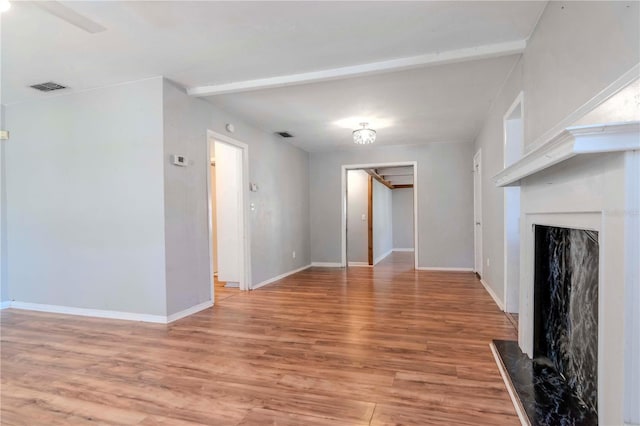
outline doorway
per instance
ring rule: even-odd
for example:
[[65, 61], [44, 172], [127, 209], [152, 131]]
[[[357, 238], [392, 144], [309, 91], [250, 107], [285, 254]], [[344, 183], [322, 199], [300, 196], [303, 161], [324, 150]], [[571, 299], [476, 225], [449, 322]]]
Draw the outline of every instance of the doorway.
[[474, 271], [481, 279], [483, 272], [482, 227], [482, 196], [481, 151], [480, 149], [475, 155], [473, 159], [473, 174], [474, 196]]
[[224, 288], [238, 288], [242, 290], [251, 290], [249, 237], [248, 202], [248, 145], [208, 130], [208, 149], [209, 163], [208, 177], [210, 264], [212, 297], [216, 296], [216, 282], [225, 284], [217, 286], [218, 291]]
[[[504, 193], [504, 300], [505, 312], [518, 315], [519, 307], [520, 270], [520, 186], [505, 187]], [[523, 110], [523, 93], [521, 92], [503, 117], [504, 138], [503, 155], [505, 169], [522, 158], [524, 141]]]
[[408, 264], [417, 269], [418, 250], [417, 237], [417, 162], [407, 162], [405, 163], [391, 163], [342, 166], [342, 198], [343, 202], [342, 217], [342, 266], [362, 266], [373, 267], [388, 257], [388, 262], [400, 261]]

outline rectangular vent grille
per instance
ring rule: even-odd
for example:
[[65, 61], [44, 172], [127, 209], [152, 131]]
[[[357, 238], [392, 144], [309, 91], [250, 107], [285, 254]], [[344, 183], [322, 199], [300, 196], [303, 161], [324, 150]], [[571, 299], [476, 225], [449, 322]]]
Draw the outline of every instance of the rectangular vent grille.
[[43, 92], [48, 92], [57, 90], [64, 89], [67, 87], [53, 82], [46, 82], [44, 83], [32, 85], [30, 87]]
[[276, 132], [276, 134], [284, 138], [291, 138], [294, 136], [291, 133], [284, 131], [280, 132]]

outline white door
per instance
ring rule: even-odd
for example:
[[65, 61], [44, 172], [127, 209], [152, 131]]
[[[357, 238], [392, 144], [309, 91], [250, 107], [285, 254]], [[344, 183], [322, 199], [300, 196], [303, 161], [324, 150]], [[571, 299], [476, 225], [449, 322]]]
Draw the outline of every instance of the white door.
[[483, 267], [482, 254], [482, 194], [481, 187], [482, 183], [481, 174], [481, 152], [479, 151], [474, 157], [473, 166], [474, 188], [474, 259], [475, 257], [474, 266], [475, 272], [482, 276], [482, 265]]
[[216, 173], [216, 219], [218, 280], [229, 283], [244, 283], [244, 263], [244, 213], [242, 193], [244, 187], [242, 167], [243, 163], [241, 148], [223, 142], [215, 141]]

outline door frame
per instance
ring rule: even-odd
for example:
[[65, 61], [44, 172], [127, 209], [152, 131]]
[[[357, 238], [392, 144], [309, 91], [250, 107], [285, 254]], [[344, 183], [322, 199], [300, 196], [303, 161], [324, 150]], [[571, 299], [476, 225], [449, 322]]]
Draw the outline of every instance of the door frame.
[[371, 163], [369, 164], [350, 164], [341, 166], [341, 267], [347, 267], [347, 170], [353, 170], [375, 168], [390, 167], [413, 166], [413, 194], [414, 198], [413, 202], [414, 214], [414, 268], [418, 269], [419, 250], [418, 237], [418, 194], [418, 161], [405, 161], [403, 162]]
[[473, 210], [474, 248], [474, 270], [481, 278], [483, 274], [482, 225], [482, 174], [481, 149], [479, 149], [473, 158], [473, 175], [474, 181], [473, 192], [474, 206]]
[[239, 283], [241, 290], [252, 290], [251, 269], [250, 226], [249, 210], [250, 212], [249, 189], [249, 146], [242, 142], [227, 136], [208, 129], [207, 132], [207, 199], [209, 243], [209, 268], [211, 280], [211, 300], [214, 301], [214, 282], [213, 259], [213, 231], [212, 220], [211, 197], [210, 163], [211, 153], [211, 146], [216, 141], [228, 144], [241, 149], [242, 155], [242, 165], [243, 189], [241, 192], [243, 211], [243, 237], [241, 241], [243, 257], [243, 276]]

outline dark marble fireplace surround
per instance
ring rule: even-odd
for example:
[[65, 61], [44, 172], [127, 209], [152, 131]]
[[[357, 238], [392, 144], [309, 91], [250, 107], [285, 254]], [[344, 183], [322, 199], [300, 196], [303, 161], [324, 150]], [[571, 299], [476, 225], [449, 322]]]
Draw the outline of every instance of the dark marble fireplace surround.
[[534, 312], [534, 360], [544, 362], [548, 361], [567, 381], [570, 387], [591, 412], [597, 413], [597, 369], [598, 299], [598, 233], [594, 231], [570, 229], [545, 226], [536, 226], [535, 245]]
[[597, 232], [584, 230], [535, 225], [534, 294], [534, 325], [533, 360], [520, 351], [516, 342], [495, 341], [494, 345], [504, 369], [520, 401], [520, 405], [532, 425], [598, 425], [597, 406], [598, 304], [599, 245]]

